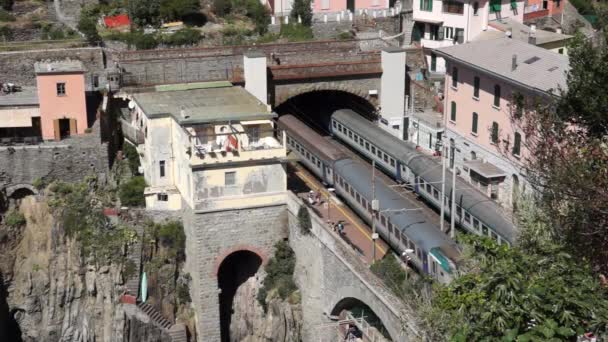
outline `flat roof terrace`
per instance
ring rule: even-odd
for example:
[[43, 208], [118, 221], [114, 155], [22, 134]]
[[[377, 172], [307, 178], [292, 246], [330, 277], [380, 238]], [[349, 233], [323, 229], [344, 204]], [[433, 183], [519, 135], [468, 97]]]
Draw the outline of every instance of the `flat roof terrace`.
[[149, 118], [172, 116], [180, 125], [191, 125], [204, 123], [249, 120], [270, 119], [276, 116], [267, 106], [240, 86], [234, 86], [228, 82], [215, 82], [209, 88], [203, 83], [198, 83], [194, 88], [177, 85], [156, 87], [156, 91], [133, 94], [133, 99], [142, 110]]

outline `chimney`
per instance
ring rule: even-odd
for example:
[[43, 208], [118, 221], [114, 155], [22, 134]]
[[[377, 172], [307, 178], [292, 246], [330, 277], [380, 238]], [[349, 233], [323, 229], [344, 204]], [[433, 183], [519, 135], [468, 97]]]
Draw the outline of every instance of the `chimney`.
[[517, 56], [518, 55], [514, 54], [512, 56], [512, 71], [515, 71], [516, 70], [518, 65], [517, 62]]

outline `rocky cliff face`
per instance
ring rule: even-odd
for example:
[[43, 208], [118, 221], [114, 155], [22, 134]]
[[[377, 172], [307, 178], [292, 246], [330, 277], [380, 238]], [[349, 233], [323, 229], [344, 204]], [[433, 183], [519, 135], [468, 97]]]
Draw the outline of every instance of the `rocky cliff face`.
[[294, 342], [301, 341], [302, 312], [299, 305], [294, 305], [277, 297], [268, 300], [266, 314], [256, 298], [258, 291], [261, 286], [260, 282], [255, 279], [262, 278], [254, 276], [250, 278], [241, 285], [236, 292], [233, 304], [233, 313], [231, 321], [230, 334], [232, 342]]

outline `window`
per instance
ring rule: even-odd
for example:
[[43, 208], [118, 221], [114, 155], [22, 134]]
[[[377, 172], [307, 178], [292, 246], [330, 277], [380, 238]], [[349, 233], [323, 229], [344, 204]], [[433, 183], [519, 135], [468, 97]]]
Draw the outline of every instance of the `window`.
[[514, 140], [513, 149], [512, 151], [513, 155], [518, 156], [520, 155], [521, 143], [521, 134], [518, 132], [517, 131], [514, 135]]
[[472, 117], [472, 132], [473, 134], [477, 134], [478, 132], [478, 114], [475, 112], [473, 112]]
[[388, 163], [388, 155], [384, 154], [383, 155], [383, 159], [385, 163]]
[[348, 136], [351, 140], [353, 138], [352, 133], [353, 132], [349, 130], [348, 132]]
[[378, 156], [378, 158], [382, 158], [382, 154], [383, 154], [378, 148], [376, 156], [377, 155]]
[[499, 126], [497, 122], [493, 122], [491, 130], [491, 142], [495, 144], [499, 143], [498, 142], [499, 136]]
[[477, 159], [476, 152], [474, 151], [472, 151], [470, 152], [471, 160], [475, 160]]
[[473, 7], [473, 15], [478, 15], [479, 5], [479, 3], [478, 2], [474, 2]]
[[480, 78], [476, 76], [475, 78], [474, 76], [474, 92], [473, 97], [478, 99], [479, 98], [480, 82]]
[[370, 144], [367, 142], [365, 142], [365, 149], [369, 151], [370, 149]]
[[426, 190], [430, 195], [432, 191], [432, 188], [430, 184], [426, 183]]
[[471, 220], [471, 217], [469, 213], [465, 211], [464, 214], [464, 218], [465, 222], [470, 224]]
[[384, 226], [386, 226], [386, 220], [385, 216], [380, 216], [381, 225]]
[[333, 128], [337, 128], [337, 123], [334, 121], [332, 121]]
[[473, 227], [477, 230], [479, 230], [480, 226], [480, 221], [478, 219], [474, 218], [473, 219]]
[[[431, 54], [431, 61], [430, 70], [432, 71], [436, 71], [437, 67], [436, 68], [437, 62], [437, 58], [436, 54], [432, 53]], [[563, 50], [562, 48], [561, 50]]]
[[458, 84], [458, 68], [454, 67], [452, 69], [452, 87], [457, 88]]
[[388, 221], [388, 226], [389, 234], [391, 234], [392, 236], [393, 232], [393, 225], [389, 222]]
[[168, 195], [165, 193], [158, 193], [157, 196], [157, 200], [160, 201], [164, 201], [164, 202], [168, 201]]
[[338, 124], [338, 130], [339, 132], [343, 132], [343, 128], [342, 125]]
[[433, 197], [437, 200], [439, 200], [439, 194], [438, 189], [437, 191], [434, 187], [432, 190], [433, 194]]
[[356, 202], [360, 202], [361, 198], [358, 192], [357, 194], [356, 192], [355, 196]]
[[388, 159], [390, 160], [390, 166], [394, 167], [395, 165], [395, 160], [392, 158]]
[[491, 231], [491, 235], [492, 239], [498, 241], [498, 239], [499, 241], [498, 236], [495, 232]]
[[456, 122], [456, 105], [455, 101], [452, 101], [451, 104], [451, 112], [450, 119], [452, 122]]
[[559, 8], [560, 6], [561, 0], [554, 0], [555, 7]]
[[62, 82], [58, 83], [56, 85], [57, 96], [62, 96], [66, 95], [66, 83]]
[[354, 139], [355, 143], [358, 143], [359, 142], [359, 138], [355, 133]]
[[482, 234], [486, 236], [488, 235], [488, 227], [484, 225], [482, 227]]
[[454, 35], [454, 31], [455, 32], [453, 27], [450, 27], [444, 26], [444, 38], [447, 39], [453, 39]]
[[558, 51], [559, 54], [564, 54], [564, 48], [559, 48]]
[[371, 146], [371, 150], [372, 154], [375, 154], [376, 152], [376, 150], [374, 146]]
[[225, 186], [229, 186], [237, 184], [236, 183], [236, 172], [234, 171], [230, 171], [232, 172], [225, 172]]
[[253, 126], [249, 126], [247, 129], [247, 134], [249, 141], [250, 144], [255, 144], [259, 143], [260, 137], [260, 128], [257, 124]]
[[460, 1], [450, 0], [443, 0], [443, 12], [445, 13], [458, 14], [463, 14], [464, 12], [464, 3]]
[[501, 88], [499, 85], [495, 85], [494, 90], [494, 101], [493, 105], [496, 107], [500, 107], [500, 100], [501, 92]]
[[166, 161], [162, 160], [160, 161], [159, 162], [159, 166], [160, 178], [165, 177], [165, 162]]
[[433, 0], [420, 0], [420, 10], [425, 11], [432, 11], [432, 8]]

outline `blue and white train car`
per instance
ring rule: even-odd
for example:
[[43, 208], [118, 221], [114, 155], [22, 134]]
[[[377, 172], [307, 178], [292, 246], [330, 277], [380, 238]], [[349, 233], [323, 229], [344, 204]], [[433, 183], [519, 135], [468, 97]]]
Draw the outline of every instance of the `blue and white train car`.
[[[351, 110], [339, 110], [333, 113], [331, 121], [331, 128], [332, 134], [368, 158], [375, 161], [377, 165], [397, 180], [410, 184], [421, 197], [439, 210], [441, 204], [441, 187], [442, 175], [441, 164], [430, 157], [416, 150], [415, 145], [410, 142], [403, 141], [393, 136]], [[511, 244], [516, 240], [517, 230], [511, 220], [506, 217], [497, 204], [458, 177], [456, 184], [456, 222], [463, 228], [470, 232], [492, 238], [498, 242]], [[450, 209], [452, 185], [450, 181], [445, 182], [445, 209], [446, 215], [450, 215]], [[452, 175], [451, 170], [446, 170], [446, 179], [451, 181]]]

